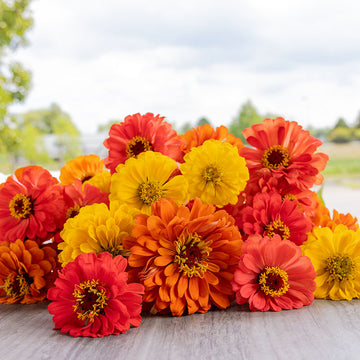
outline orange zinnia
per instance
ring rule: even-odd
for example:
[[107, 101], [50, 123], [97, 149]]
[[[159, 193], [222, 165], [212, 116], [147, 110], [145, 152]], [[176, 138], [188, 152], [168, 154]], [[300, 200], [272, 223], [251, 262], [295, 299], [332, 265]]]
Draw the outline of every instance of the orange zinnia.
[[129, 265], [137, 269], [139, 278], [145, 287], [144, 303], [152, 307], [152, 312], [170, 312], [175, 316], [181, 316], [186, 309], [189, 315], [196, 312], [204, 313], [208, 311], [212, 304], [220, 308], [227, 308], [230, 304], [230, 298], [233, 294], [230, 282], [233, 276], [234, 269], [240, 257], [242, 241], [238, 229], [234, 224], [234, 219], [224, 210], [216, 211], [215, 207], [208, 203], [203, 203], [197, 198], [194, 202], [191, 210], [185, 206], [178, 206], [172, 199], [161, 199], [152, 206], [153, 215], [149, 216], [144, 214], [138, 215], [137, 222], [133, 229], [133, 238], [124, 239], [124, 245], [130, 249]]
[[227, 142], [236, 147], [240, 150], [244, 146], [241, 140], [228, 132], [228, 129], [224, 126], [217, 127], [215, 131], [212, 126], [208, 124], [202, 125], [204, 126], [199, 126], [195, 129], [189, 130], [184, 134], [177, 137], [181, 140], [180, 148], [184, 155], [189, 152], [190, 152], [193, 147], [197, 147], [203, 144], [206, 140], [213, 139], [222, 141]]
[[89, 180], [97, 174], [101, 174], [104, 170], [104, 162], [97, 155], [91, 154], [92, 155], [79, 156], [74, 159], [67, 162], [61, 169], [59, 178], [62, 185], [74, 183], [75, 179], [79, 179], [83, 183]]
[[24, 242], [19, 239], [12, 243], [4, 241], [0, 243], [0, 303], [20, 303], [27, 304], [45, 301], [47, 291], [53, 284], [55, 278], [56, 260], [56, 251], [50, 246], [46, 246], [40, 247], [35, 241], [27, 240]]

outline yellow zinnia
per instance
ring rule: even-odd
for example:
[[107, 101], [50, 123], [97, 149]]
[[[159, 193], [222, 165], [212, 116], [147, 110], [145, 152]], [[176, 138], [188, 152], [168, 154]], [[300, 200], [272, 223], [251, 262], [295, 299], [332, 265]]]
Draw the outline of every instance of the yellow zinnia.
[[317, 287], [314, 294], [316, 298], [339, 300], [345, 299], [349, 300], [360, 297], [360, 231], [349, 230], [345, 225], [339, 224], [333, 230], [328, 227], [321, 228], [317, 227], [309, 234], [309, 239], [302, 245], [303, 253], [310, 258], [317, 274], [316, 281]]
[[244, 189], [249, 178], [249, 172], [246, 166], [245, 159], [238, 154], [238, 149], [230, 144], [216, 140], [207, 140], [200, 146], [194, 148], [184, 156], [184, 163], [180, 165], [180, 170], [187, 179], [189, 183], [189, 192], [190, 200], [198, 197], [204, 202], [208, 202], [220, 207], [229, 204], [237, 204], [239, 192]]
[[109, 193], [110, 191], [111, 175], [110, 171], [103, 171], [100, 173], [95, 175], [90, 179], [86, 182], [89, 184], [95, 186], [100, 189], [101, 192]]
[[132, 228], [136, 221], [136, 217], [139, 212], [135, 209], [128, 208], [126, 205], [120, 205], [116, 202], [110, 202], [110, 209], [104, 204], [94, 204], [81, 208], [78, 215], [67, 220], [61, 233], [61, 236], [64, 241], [58, 245], [60, 251], [59, 258], [60, 263], [64, 266], [69, 262], [74, 260], [79, 254], [92, 252], [99, 253], [107, 251], [114, 256], [121, 255], [125, 257], [129, 256], [130, 252], [123, 247], [123, 239], [131, 235]]
[[147, 151], [138, 155], [137, 158], [130, 158], [123, 164], [118, 165], [117, 172], [112, 175], [110, 191], [110, 200], [117, 200], [131, 207], [138, 209], [143, 213], [151, 215], [151, 205], [162, 198], [171, 198], [179, 205], [183, 204], [187, 199], [188, 195], [188, 186], [185, 177], [181, 175], [174, 176], [169, 180], [174, 171], [177, 170], [177, 163], [169, 157], [157, 152]]

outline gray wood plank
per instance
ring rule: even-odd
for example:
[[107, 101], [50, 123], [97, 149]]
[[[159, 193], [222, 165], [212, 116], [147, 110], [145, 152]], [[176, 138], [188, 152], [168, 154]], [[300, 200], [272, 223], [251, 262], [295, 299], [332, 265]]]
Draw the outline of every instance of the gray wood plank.
[[358, 300], [337, 302], [321, 300], [315, 300], [313, 304], [298, 310], [284, 311], [278, 313], [270, 312], [249, 312], [246, 306], [235, 305], [228, 309], [211, 311], [206, 314], [196, 314], [179, 318], [167, 316], [153, 316], [145, 314], [139, 328], [133, 328], [124, 334], [97, 339], [72, 337], [53, 330], [53, 322], [47, 310], [47, 304], [21, 305], [0, 305], [0, 359], [64, 359], [68, 360], [75, 359], [154, 359], [158, 360], [167, 359], [296, 359], [360, 359], [360, 304]]

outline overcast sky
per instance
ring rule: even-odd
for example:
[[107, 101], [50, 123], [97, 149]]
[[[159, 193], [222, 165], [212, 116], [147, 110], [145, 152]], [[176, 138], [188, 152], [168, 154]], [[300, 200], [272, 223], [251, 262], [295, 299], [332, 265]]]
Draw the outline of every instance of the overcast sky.
[[186, 122], [196, 123], [204, 115], [216, 126], [221, 124], [228, 125], [238, 113], [242, 104], [250, 99], [261, 113], [271, 112], [279, 114], [289, 120], [295, 120], [305, 127], [311, 124], [317, 127], [332, 126], [341, 115], [349, 124], [353, 123], [360, 110], [360, 2], [356, 0], [331, 1], [315, 0], [218, 1], [186, 0], [182, 1], [160, 0], [33, 0], [32, 7], [34, 26], [28, 33], [29, 46], [16, 52], [16, 56], [33, 74], [33, 87], [25, 103], [11, 108], [14, 113], [47, 107], [53, 102], [59, 104], [83, 133], [94, 133], [99, 125], [111, 119], [122, 119], [128, 114], [151, 112], [162, 115], [179, 127]]

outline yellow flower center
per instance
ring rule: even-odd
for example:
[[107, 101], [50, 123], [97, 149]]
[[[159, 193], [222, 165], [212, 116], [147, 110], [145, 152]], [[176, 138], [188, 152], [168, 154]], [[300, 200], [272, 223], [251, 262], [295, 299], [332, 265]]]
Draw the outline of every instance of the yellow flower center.
[[31, 282], [32, 284], [32, 279], [27, 276], [27, 274], [18, 274], [10, 273], [6, 279], [5, 279], [3, 287], [5, 292], [8, 297], [22, 297], [30, 293], [29, 286]]
[[283, 197], [283, 199], [287, 199], [286, 198], [292, 201], [297, 200], [296, 196], [292, 194], [288, 193], [290, 194], [285, 194]]
[[278, 267], [273, 267], [265, 266], [265, 268], [260, 274], [258, 278], [258, 282], [262, 291], [263, 291], [265, 295], [276, 296], [280, 296], [285, 294], [289, 290], [288, 276], [287, 272], [283, 270]]
[[76, 302], [73, 306], [74, 311], [79, 319], [88, 322], [88, 321], [93, 322], [96, 317], [103, 313], [103, 310], [108, 303], [107, 302], [108, 298], [107, 298], [105, 289], [100, 285], [98, 280], [93, 279], [82, 282], [79, 285], [75, 284], [75, 289], [72, 295], [74, 296]]
[[67, 210], [66, 215], [66, 219], [72, 218], [79, 214], [80, 208], [82, 208], [78, 205], [76, 205], [72, 207]]
[[153, 182], [147, 181], [139, 185], [138, 191], [138, 195], [140, 199], [144, 204], [149, 205], [159, 200], [163, 197], [163, 191], [162, 186], [157, 182]]
[[352, 260], [349, 256], [332, 256], [334, 257], [329, 257], [326, 261], [326, 265], [325, 270], [329, 272], [330, 276], [331, 279], [338, 280], [340, 281], [345, 279], [346, 280], [353, 277], [354, 269], [355, 271], [355, 266]]
[[135, 157], [141, 153], [144, 152], [153, 150], [152, 146], [149, 141], [145, 138], [140, 136], [134, 136], [127, 144], [126, 149], [126, 153], [128, 158]]
[[276, 170], [282, 167], [286, 168], [289, 164], [290, 158], [287, 149], [280, 145], [275, 145], [273, 146], [272, 146], [264, 152], [261, 161], [264, 167], [271, 169]]
[[214, 165], [210, 165], [206, 167], [203, 173], [203, 179], [204, 179], [206, 183], [210, 182], [216, 185], [222, 180], [223, 176], [221, 169]]
[[24, 219], [29, 217], [33, 212], [33, 204], [31, 198], [27, 195], [19, 193], [20, 194], [16, 194], [10, 202], [9, 205], [10, 212], [12, 216], [18, 219]]
[[207, 262], [207, 258], [211, 250], [208, 242], [204, 242], [198, 234], [196, 233], [189, 235], [180, 237], [175, 243], [176, 254], [174, 260], [175, 263], [178, 264], [180, 272], [184, 272], [188, 277], [194, 277], [192, 276], [202, 277], [208, 266]]
[[273, 221], [265, 227], [266, 233], [267, 231], [267, 236], [269, 236], [271, 238], [276, 234], [280, 235], [282, 239], [289, 239], [290, 235], [290, 230], [280, 219], [278, 220]]

